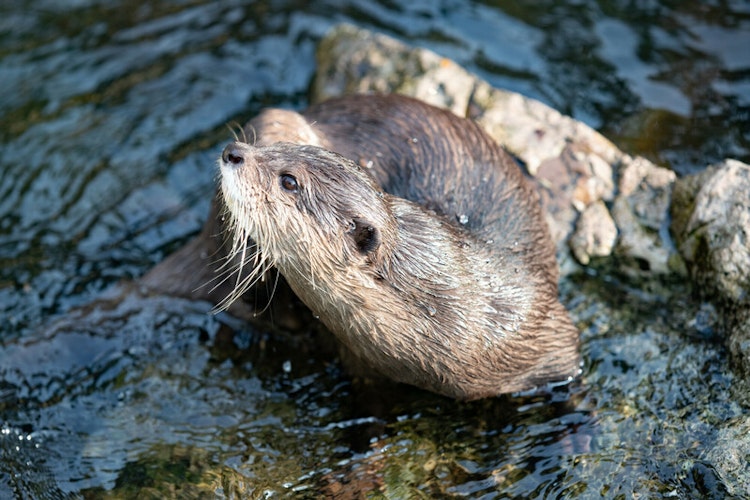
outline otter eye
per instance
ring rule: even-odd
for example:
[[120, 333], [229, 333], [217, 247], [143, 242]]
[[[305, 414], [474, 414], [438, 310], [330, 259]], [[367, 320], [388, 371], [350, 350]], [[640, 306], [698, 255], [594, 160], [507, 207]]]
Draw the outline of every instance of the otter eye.
[[285, 190], [292, 193], [297, 193], [299, 190], [299, 186], [297, 181], [295, 177], [289, 174], [284, 174], [279, 177], [281, 187]]

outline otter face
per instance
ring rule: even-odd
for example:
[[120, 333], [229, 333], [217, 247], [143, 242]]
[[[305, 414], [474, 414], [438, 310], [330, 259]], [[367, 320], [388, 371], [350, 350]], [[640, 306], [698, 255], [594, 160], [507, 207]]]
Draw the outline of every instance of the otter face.
[[332, 275], [344, 273], [352, 266], [366, 266], [375, 261], [383, 241], [382, 232], [395, 224], [384, 201], [384, 195], [372, 179], [350, 160], [319, 147], [280, 143], [265, 147], [254, 147], [244, 143], [235, 142], [226, 147], [220, 160], [222, 192], [235, 233], [233, 256], [247, 252], [247, 238], [253, 239], [263, 257], [255, 265], [261, 267], [276, 266], [291, 283], [296, 277], [320, 283]]

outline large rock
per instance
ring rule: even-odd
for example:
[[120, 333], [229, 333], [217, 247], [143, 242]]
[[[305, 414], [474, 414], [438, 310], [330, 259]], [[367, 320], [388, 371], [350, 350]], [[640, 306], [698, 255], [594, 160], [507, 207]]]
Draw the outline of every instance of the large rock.
[[725, 318], [729, 349], [745, 373], [750, 375], [750, 166], [735, 160], [726, 160], [720, 164], [710, 166], [701, 173], [681, 179], [676, 183], [671, 211], [672, 215], [671, 228], [690, 273], [705, 297], [719, 304]]
[[727, 160], [720, 164], [711, 166], [699, 174], [681, 179], [677, 184], [672, 212], [673, 216], [672, 230], [678, 242], [679, 248], [692, 275], [701, 285], [708, 288], [730, 303], [749, 303], [750, 283], [750, 166], [735, 160]]

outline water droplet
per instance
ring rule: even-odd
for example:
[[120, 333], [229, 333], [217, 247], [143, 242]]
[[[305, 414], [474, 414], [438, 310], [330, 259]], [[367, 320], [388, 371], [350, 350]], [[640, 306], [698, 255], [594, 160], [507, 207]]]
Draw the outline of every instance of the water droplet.
[[283, 362], [282, 366], [282, 370], [286, 373], [290, 373], [292, 368], [292, 366], [291, 361], [287, 360]]
[[430, 305], [426, 307], [430, 316], [434, 316], [437, 312], [436, 308], [433, 306]]
[[465, 214], [460, 214], [458, 217], [458, 219], [459, 223], [463, 225], [467, 224], [469, 219], [467, 215]]
[[485, 242], [488, 244], [493, 244], [494, 242], [494, 240], [493, 239], [489, 239]]

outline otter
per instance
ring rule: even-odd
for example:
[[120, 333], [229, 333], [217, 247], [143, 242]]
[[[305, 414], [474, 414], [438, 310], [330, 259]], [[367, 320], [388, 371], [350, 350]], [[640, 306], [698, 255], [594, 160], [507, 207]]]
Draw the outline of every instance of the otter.
[[232, 245], [227, 257], [241, 269], [229, 301], [245, 295], [272, 268], [279, 272], [294, 293], [339, 340], [350, 363], [369, 368], [382, 376], [456, 399], [469, 400], [528, 390], [551, 382], [572, 380], [580, 371], [579, 334], [558, 298], [558, 266], [538, 195], [513, 158], [474, 122], [414, 99], [396, 95], [354, 95], [330, 100], [302, 112], [274, 109], [264, 111], [245, 127], [244, 137], [226, 146], [219, 159], [220, 192]]

